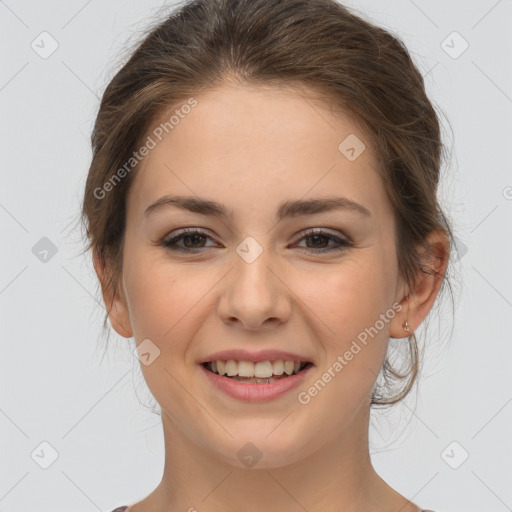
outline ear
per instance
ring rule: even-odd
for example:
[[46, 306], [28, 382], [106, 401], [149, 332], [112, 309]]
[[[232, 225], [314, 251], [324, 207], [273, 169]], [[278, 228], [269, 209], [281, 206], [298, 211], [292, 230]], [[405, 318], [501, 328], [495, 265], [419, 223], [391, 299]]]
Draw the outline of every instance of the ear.
[[[426, 242], [426, 248], [422, 247], [420, 251], [421, 269], [418, 269], [413, 289], [399, 301], [402, 306], [400, 313], [395, 316], [390, 324], [390, 336], [394, 338], [403, 338], [412, 334], [420, 325], [428, 314], [435, 302], [445, 275], [448, 263], [450, 251], [450, 245], [447, 233], [442, 229], [437, 229], [428, 236]], [[405, 331], [403, 327], [406, 319], [409, 325], [409, 331]]]
[[108, 282], [110, 275], [109, 270], [102, 265], [96, 250], [93, 250], [93, 262], [95, 270], [101, 285], [103, 297], [111, 324], [117, 333], [126, 338], [133, 337], [133, 331], [130, 323], [128, 310], [125, 299], [121, 296], [114, 292]]

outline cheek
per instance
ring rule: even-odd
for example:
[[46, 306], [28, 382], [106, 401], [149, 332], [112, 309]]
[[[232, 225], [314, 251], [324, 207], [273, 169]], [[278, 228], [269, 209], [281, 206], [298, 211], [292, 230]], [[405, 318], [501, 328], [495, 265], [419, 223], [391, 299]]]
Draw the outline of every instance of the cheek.
[[[134, 258], [131, 264], [132, 271], [127, 273], [126, 288], [129, 299], [129, 313], [135, 339], [138, 344], [147, 339], [151, 340], [150, 354], [159, 354], [147, 365], [141, 359], [141, 369], [148, 387], [159, 403], [163, 405], [168, 396], [173, 396], [177, 404], [184, 400], [182, 407], [186, 406], [186, 400], [179, 384], [188, 370], [184, 362], [187, 358], [187, 348], [191, 339], [202, 324], [201, 309], [206, 301], [205, 295], [210, 286], [201, 283], [200, 274], [189, 268], [189, 272], [163, 261], [146, 261]], [[199, 302], [202, 296], [205, 302]]]
[[324, 272], [310, 273], [304, 282], [303, 293], [310, 304], [319, 315], [334, 331], [347, 333], [354, 329], [367, 327], [378, 319], [380, 313], [384, 313], [390, 306], [394, 297], [396, 271], [393, 267], [387, 264], [387, 258], [383, 258], [377, 251], [367, 251], [352, 258], [348, 258], [331, 270]]
[[324, 275], [310, 276], [302, 291], [307, 298], [304, 302], [309, 309], [314, 312], [312, 323], [317, 338], [323, 347], [318, 373], [320, 378], [309, 388], [303, 390], [302, 403], [309, 402], [308, 409], [313, 416], [323, 417], [325, 410], [329, 410], [332, 415], [332, 436], [336, 434], [350, 415], [356, 414], [360, 405], [368, 402], [385, 357], [388, 342], [389, 324], [395, 314], [392, 308], [394, 287], [393, 278], [396, 273], [393, 266], [389, 267], [382, 253], [366, 251], [365, 255], [346, 259], [343, 263]]
[[169, 341], [180, 327], [187, 314], [198, 300], [197, 296], [200, 290], [198, 277], [194, 278], [194, 272], [187, 273], [163, 259], [144, 258], [142, 254], [132, 254], [132, 258], [126, 265], [125, 289], [129, 298], [129, 313], [135, 339], [139, 342], [146, 338], [150, 339], [157, 345], [169, 344]]
[[386, 252], [376, 247], [362, 250], [356, 255], [348, 257], [340, 264], [321, 272], [304, 274], [304, 280], [297, 280], [297, 294], [302, 296], [307, 309], [314, 313], [310, 318], [316, 337], [323, 346], [324, 358], [321, 366], [328, 370], [337, 360], [338, 356], [343, 356], [343, 373], [347, 379], [343, 387], [354, 385], [354, 389], [369, 389], [377, 376], [386, 353], [390, 322], [394, 315], [393, 304], [396, 281], [396, 267], [393, 250]]

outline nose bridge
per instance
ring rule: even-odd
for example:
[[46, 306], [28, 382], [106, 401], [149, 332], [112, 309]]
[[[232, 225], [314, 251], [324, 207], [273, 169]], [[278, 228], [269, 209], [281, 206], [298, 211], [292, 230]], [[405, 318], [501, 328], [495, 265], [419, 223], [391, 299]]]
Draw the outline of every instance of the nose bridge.
[[248, 299], [252, 298], [257, 299], [261, 307], [265, 306], [273, 294], [272, 292], [274, 287], [269, 275], [272, 262], [271, 251], [266, 243], [269, 238], [259, 237], [259, 241], [252, 236], [247, 236], [235, 249], [234, 265], [235, 265], [233, 280], [235, 285], [240, 285], [235, 289], [238, 294], [242, 293]]
[[219, 306], [219, 314], [224, 321], [232, 322], [236, 319], [248, 328], [256, 329], [262, 325], [266, 320], [281, 321], [289, 314], [285, 289], [276, 276], [275, 263], [271, 250], [265, 242], [269, 237], [259, 237], [259, 241], [249, 235], [236, 247], [233, 259], [233, 270], [229, 275]]

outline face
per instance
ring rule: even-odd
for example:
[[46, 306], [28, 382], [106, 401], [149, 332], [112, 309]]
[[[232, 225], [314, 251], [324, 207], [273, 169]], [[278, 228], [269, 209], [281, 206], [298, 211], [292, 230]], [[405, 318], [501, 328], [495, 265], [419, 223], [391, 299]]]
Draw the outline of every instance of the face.
[[[399, 322], [397, 304], [402, 298], [397, 265], [393, 213], [376, 166], [376, 157], [364, 134], [348, 115], [332, 112], [303, 90], [226, 85], [196, 97], [197, 105], [159, 142], [143, 160], [128, 194], [121, 297], [116, 303], [112, 323], [121, 334], [146, 344], [149, 364], [141, 364], [144, 378], [162, 410], [162, 418], [176, 435], [223, 462], [244, 467], [237, 452], [250, 440], [262, 456], [257, 467], [279, 467], [339, 443], [347, 432], [364, 430], [374, 384], [384, 359], [388, 339]], [[235, 396], [215, 384], [221, 380], [231, 388], [252, 386], [276, 388], [275, 384], [249, 384], [218, 376], [213, 378], [201, 364], [216, 352], [245, 349], [248, 359], [270, 350], [291, 353], [290, 357], [272, 353], [266, 360], [297, 359], [311, 363], [306, 371], [275, 381], [282, 387], [287, 378], [297, 380], [286, 391], [274, 394]], [[171, 201], [149, 208], [166, 195], [216, 203], [215, 211]], [[184, 228], [198, 231], [184, 236]]]

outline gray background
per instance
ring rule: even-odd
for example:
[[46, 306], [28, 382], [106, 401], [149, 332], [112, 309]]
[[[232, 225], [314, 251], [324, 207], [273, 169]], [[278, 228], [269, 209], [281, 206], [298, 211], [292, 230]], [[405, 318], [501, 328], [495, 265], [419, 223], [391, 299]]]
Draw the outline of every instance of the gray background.
[[[162, 5], [161, 1], [92, 0], [44, 1], [0, 0], [0, 119], [2, 263], [0, 267], [0, 304], [2, 332], [0, 366], [0, 511], [105, 511], [142, 499], [159, 483], [163, 466], [163, 443], [159, 417], [151, 411], [153, 403], [131, 351], [134, 343], [114, 333], [112, 351], [101, 361], [100, 338], [103, 311], [91, 262], [79, 254], [83, 246], [76, 221], [90, 158], [89, 136], [101, 93], [116, 69], [126, 44], [138, 38]], [[509, 434], [512, 417], [512, 341], [508, 322], [512, 314], [511, 237], [512, 202], [511, 141], [512, 128], [511, 1], [372, 0], [346, 2], [365, 16], [402, 37], [424, 75], [430, 96], [443, 116], [444, 138], [452, 157], [445, 164], [441, 200], [453, 220], [461, 253], [455, 264], [456, 317], [453, 324], [448, 303], [431, 322], [419, 392], [393, 410], [374, 414], [371, 433], [373, 462], [385, 480], [410, 499], [437, 512], [512, 511], [512, 442]], [[59, 44], [55, 52], [45, 58], [55, 40]]]

